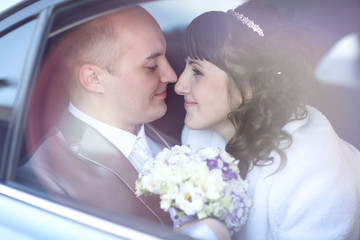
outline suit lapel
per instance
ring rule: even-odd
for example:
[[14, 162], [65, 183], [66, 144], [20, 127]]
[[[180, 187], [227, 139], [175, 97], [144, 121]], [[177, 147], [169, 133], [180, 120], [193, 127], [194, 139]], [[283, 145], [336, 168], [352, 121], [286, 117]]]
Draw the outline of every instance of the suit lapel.
[[[67, 140], [79, 156], [80, 155], [90, 161], [94, 162], [100, 166], [108, 169], [115, 173], [120, 180], [124, 182], [135, 195], [135, 183], [138, 177], [138, 173], [136, 170], [126, 157], [112, 144], [102, 135], [96, 130], [73, 116], [69, 113], [66, 114], [65, 119], [67, 123], [59, 126], [63, 130]], [[160, 207], [160, 199], [156, 196], [141, 196], [140, 198], [142, 202], [156, 217], [161, 219], [161, 222], [165, 221], [167, 225], [171, 224], [171, 220], [168, 213], [165, 213]]]
[[[91, 139], [94, 139], [94, 130], [89, 130], [84, 133], [80, 154], [90, 159], [92, 159], [115, 172], [118, 177], [130, 188], [134, 195], [136, 191], [135, 187], [135, 183], [138, 177], [138, 173], [126, 157], [113, 145], [106, 140], [97, 142], [95, 147]], [[147, 196], [143, 195], [139, 197], [144, 205], [157, 217], [162, 224], [169, 225], [171, 222], [171, 220], [168, 213], [164, 212], [160, 207], [160, 201], [159, 197], [155, 196]], [[103, 154], [104, 149], [107, 154]]]
[[122, 153], [102, 135], [96, 130], [72, 115], [72, 114], [66, 111], [65, 115], [60, 123], [60, 128], [71, 148], [76, 154], [94, 162], [95, 162], [116, 172], [121, 178], [131, 189], [133, 191], [135, 187], [134, 182], [136, 179], [138, 174], [132, 165]]
[[119, 178], [126, 183], [133, 192], [135, 191], [135, 182], [137, 178], [138, 174], [134, 167], [124, 155], [112, 144], [105, 138], [94, 129], [89, 126], [84, 132], [83, 137], [81, 141], [81, 146], [79, 147], [78, 154], [86, 158], [97, 162], [98, 164], [110, 169], [116, 173]]

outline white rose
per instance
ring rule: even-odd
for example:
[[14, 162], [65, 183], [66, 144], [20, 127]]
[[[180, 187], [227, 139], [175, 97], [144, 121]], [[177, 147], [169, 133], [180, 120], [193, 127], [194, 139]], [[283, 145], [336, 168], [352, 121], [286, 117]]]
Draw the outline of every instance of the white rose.
[[213, 169], [213, 170], [208, 173], [210, 174], [207, 174], [201, 179], [202, 181], [198, 183], [199, 188], [201, 189], [204, 195], [207, 199], [215, 200], [221, 198], [224, 194], [224, 188], [225, 186], [222, 177], [222, 173], [220, 169]]
[[153, 174], [146, 174], [145, 176], [144, 174], [141, 180], [141, 188], [152, 193], [159, 194], [160, 192], [160, 182], [155, 178]]
[[217, 148], [213, 148], [207, 147], [209, 148], [202, 148], [197, 151], [197, 153], [201, 154], [204, 159], [213, 159], [219, 155], [219, 149]]
[[235, 159], [223, 149], [220, 151], [220, 156], [224, 162], [229, 163], [231, 163], [235, 161]]
[[148, 171], [153, 167], [153, 161], [148, 161], [144, 162], [142, 166], [143, 166], [143, 171], [142, 169], [143, 172]]
[[194, 185], [189, 182], [185, 182], [180, 188], [177, 197], [175, 198], [175, 202], [179, 209], [181, 209], [187, 215], [193, 215], [200, 211], [204, 208], [204, 202], [201, 194], [199, 190], [194, 187]]
[[192, 149], [188, 147], [190, 146], [184, 145], [180, 145], [182, 146], [176, 145], [171, 148], [172, 152], [176, 154], [177, 153], [188, 153], [188, 154], [192, 152]]
[[171, 206], [173, 199], [174, 198], [169, 197], [166, 195], [161, 195], [160, 208], [164, 210], [164, 211], [168, 211]]

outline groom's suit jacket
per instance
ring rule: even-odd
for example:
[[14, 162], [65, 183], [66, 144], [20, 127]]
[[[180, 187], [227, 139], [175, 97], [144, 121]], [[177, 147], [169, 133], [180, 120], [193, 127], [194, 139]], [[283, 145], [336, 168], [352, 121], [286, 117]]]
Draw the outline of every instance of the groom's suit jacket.
[[[127, 214], [144, 218], [157, 222], [161, 224], [170, 226], [171, 222], [169, 215], [160, 209], [159, 198], [151, 196], [146, 196], [136, 197], [135, 192], [135, 182], [139, 174], [126, 157], [112, 144], [97, 131], [93, 128], [66, 111], [57, 127], [51, 130], [43, 143], [36, 151], [30, 160], [23, 168], [31, 168], [40, 181], [42, 186], [47, 191], [58, 196], [66, 196], [77, 201], [91, 205], [99, 209], [115, 213]], [[169, 145], [151, 126], [145, 124], [145, 131], [148, 138], [150, 147], [156, 152]], [[173, 141], [170, 145], [176, 144]]]

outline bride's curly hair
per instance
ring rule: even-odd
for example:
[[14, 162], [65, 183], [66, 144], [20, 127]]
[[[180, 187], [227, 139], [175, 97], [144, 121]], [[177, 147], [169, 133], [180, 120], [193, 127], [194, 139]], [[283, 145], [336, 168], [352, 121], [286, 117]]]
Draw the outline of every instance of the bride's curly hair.
[[234, 10], [248, 18], [262, 29], [264, 36], [260, 36], [260, 34], [240, 21], [233, 14], [216, 11], [204, 13], [192, 21], [186, 30], [185, 37], [185, 52], [190, 58], [204, 60], [211, 62], [227, 73], [229, 80], [229, 88], [237, 86], [243, 96], [243, 103], [234, 111], [229, 113], [228, 117], [236, 129], [234, 136], [229, 140], [225, 149], [236, 158], [240, 160], [239, 165], [241, 176], [245, 177], [252, 166], [270, 165], [273, 161], [273, 152], [277, 153], [281, 160], [278, 171], [286, 165], [286, 156], [284, 150], [292, 144], [292, 136], [282, 129], [288, 122], [307, 118], [307, 111], [306, 106], [309, 94], [312, 87], [312, 74], [315, 60], [313, 52], [306, 40], [305, 35], [306, 31], [297, 26], [293, 20], [291, 11], [279, 14], [274, 6], [255, 1], [250, 1]]

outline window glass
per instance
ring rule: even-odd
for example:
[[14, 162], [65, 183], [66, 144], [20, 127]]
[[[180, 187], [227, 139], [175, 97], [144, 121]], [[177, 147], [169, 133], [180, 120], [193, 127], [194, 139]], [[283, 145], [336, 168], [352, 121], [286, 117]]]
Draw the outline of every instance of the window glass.
[[[35, 190], [30, 192], [40, 204], [35, 205], [39, 208], [45, 209], [64, 217], [87, 223], [93, 215], [118, 224], [114, 226], [129, 226], [136, 230], [157, 234], [160, 229], [158, 225], [148, 224], [147, 220], [141, 221], [135, 216], [118, 213], [109, 208], [104, 210], [91, 202], [82, 201], [78, 202], [64, 194], [53, 194], [41, 185], [30, 167], [26, 164], [41, 146], [47, 147], [45, 151], [38, 152], [47, 154], [43, 158], [47, 164], [44, 169], [55, 169], [53, 176], [70, 175], [70, 170], [77, 171], [74, 178], [64, 183], [76, 187], [82, 184], [89, 187], [88, 195], [84, 195], [88, 201], [90, 195], [96, 196], [96, 200], [104, 206], [107, 200], [117, 200], [114, 196], [122, 182], [117, 179], [117, 186], [110, 190], [108, 195], [98, 193], [101, 189], [105, 189], [109, 184], [102, 185], [103, 182], [109, 181], [118, 177], [113, 170], [93, 161], [87, 164], [88, 159], [79, 157], [75, 165], [75, 161], [63, 168], [58, 163], [69, 161], [67, 155], [74, 153], [60, 148], [65, 139], [56, 128], [60, 119], [66, 111], [70, 101], [63, 82], [57, 80], [62, 76], [54, 71], [58, 58], [51, 58], [51, 52], [62, 48], [57, 48], [73, 27], [96, 15], [89, 15], [94, 9], [88, 1], [89, 6], [85, 5], [85, 0], [76, 6], [82, 6], [85, 11], [77, 11], [77, 7], [72, 8], [71, 3], [62, 9], [54, 8], [55, 13], [50, 32], [47, 40], [44, 57], [37, 56], [42, 64], [34, 82], [34, 88], [30, 94], [28, 101], [28, 110], [24, 118], [26, 126], [24, 133], [24, 142], [26, 157], [19, 158], [19, 170], [13, 183], [18, 184], [20, 190]], [[167, 40], [167, 59], [179, 77], [184, 68], [184, 58], [182, 50], [182, 38], [184, 29], [192, 19], [205, 11], [214, 10], [225, 10], [233, 8], [244, 1], [230, 0], [222, 2], [204, 0], [196, 3], [192, 0], [182, 1], [153, 1], [141, 5], [153, 15], [158, 22]], [[32, 32], [36, 26], [34, 21], [28, 23], [0, 38], [0, 105], [0, 155], [2, 150], [7, 126], [10, 118], [19, 82], [22, 77], [23, 67], [33, 34]], [[180, 138], [185, 112], [183, 105], [183, 97], [175, 94], [173, 90], [173, 84], [169, 84], [167, 100], [168, 112], [164, 117], [153, 123], [154, 126], [171, 136]], [[86, 175], [79, 171], [81, 166], [99, 179], [92, 185]], [[111, 160], [116, 158], [109, 154], [100, 156], [102, 160]], [[51, 178], [46, 173], [40, 172], [39, 176], [46, 180]], [[99, 144], [90, 149], [92, 153], [102, 146]], [[106, 229], [96, 223], [92, 225], [96, 228]], [[70, 146], [75, 150], [79, 149], [77, 143]], [[95, 142], [95, 138], [90, 135], [89, 142]], [[76, 21], [72, 18], [73, 12], [77, 14]], [[54, 184], [53, 188], [56, 190], [62, 187]], [[81, 210], [73, 214], [69, 209]], [[46, 141], [51, 137], [58, 142]], [[50, 205], [41, 204], [49, 199]], [[83, 220], [78, 217], [79, 213], [85, 216]], [[110, 172], [105, 178], [100, 174]], [[64, 158], [59, 158], [60, 153], [64, 154]], [[91, 213], [90, 217], [82, 213]], [[52, 160], [57, 158], [61, 159], [56, 162]], [[66, 128], [71, 124], [64, 124]], [[74, 129], [81, 131], [80, 127]], [[54, 206], [60, 207], [59, 211]], [[73, 139], [69, 137], [65, 141]], [[77, 130], [72, 132], [77, 134]], [[124, 196], [129, 196], [128, 192]]]
[[1, 37], [0, 38], [0, 50], [1, 54], [0, 63], [0, 157], [2, 155], [8, 125], [11, 117], [13, 106], [15, 100], [19, 82], [21, 78], [22, 72], [27, 55], [27, 51], [29, 48], [31, 43], [32, 33], [36, 25], [35, 19], [21, 26]]

